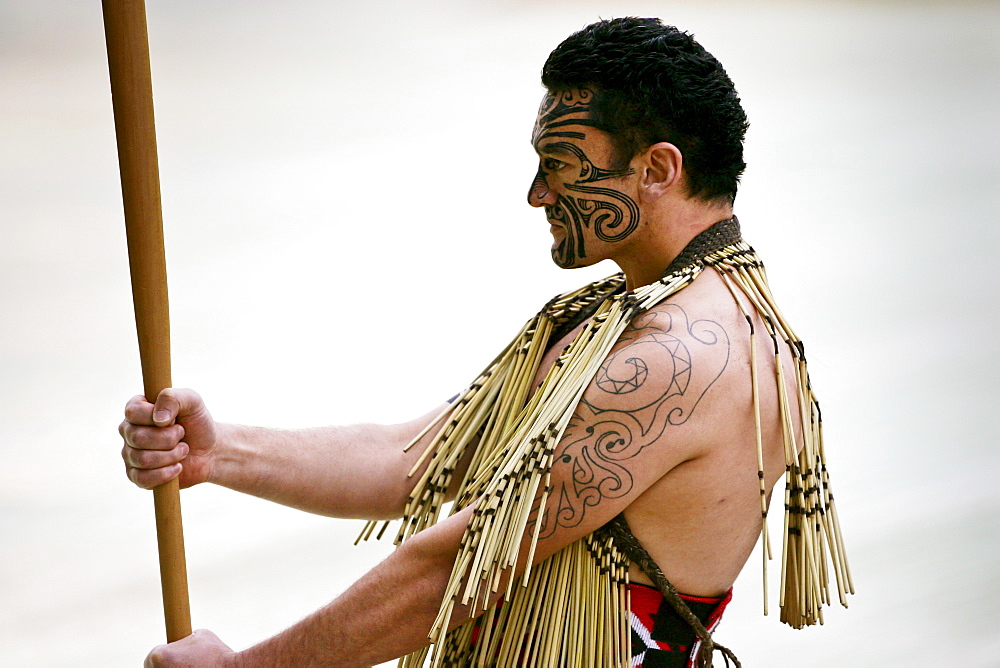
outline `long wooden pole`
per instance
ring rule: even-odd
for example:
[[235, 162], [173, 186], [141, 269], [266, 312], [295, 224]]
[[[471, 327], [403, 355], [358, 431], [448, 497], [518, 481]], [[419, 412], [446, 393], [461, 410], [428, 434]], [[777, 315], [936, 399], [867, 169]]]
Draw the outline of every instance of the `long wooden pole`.
[[[123, 198], [133, 298], [145, 395], [149, 401], [154, 401], [162, 389], [171, 386], [169, 320], [165, 260], [146, 18], [144, 0], [102, 0]], [[176, 479], [153, 490], [164, 612], [168, 643], [192, 634], [178, 483]]]

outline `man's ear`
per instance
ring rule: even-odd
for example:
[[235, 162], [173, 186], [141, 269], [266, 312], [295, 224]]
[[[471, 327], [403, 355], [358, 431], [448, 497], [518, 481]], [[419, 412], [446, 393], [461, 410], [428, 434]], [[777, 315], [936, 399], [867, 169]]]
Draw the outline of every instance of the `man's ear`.
[[640, 176], [640, 189], [642, 196], [655, 200], [672, 190], [683, 186], [683, 156], [681, 152], [674, 144], [665, 142], [650, 145], [642, 155], [642, 160]]

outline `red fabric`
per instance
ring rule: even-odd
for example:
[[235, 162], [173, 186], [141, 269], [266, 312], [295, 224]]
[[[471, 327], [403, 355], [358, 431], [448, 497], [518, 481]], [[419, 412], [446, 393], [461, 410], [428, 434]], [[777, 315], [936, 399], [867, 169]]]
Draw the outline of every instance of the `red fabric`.
[[[630, 585], [632, 642], [632, 667], [694, 666], [700, 644], [690, 626], [677, 614], [659, 591], [652, 587], [634, 583]], [[710, 632], [715, 629], [732, 597], [732, 589], [720, 597], [701, 597], [679, 594]]]

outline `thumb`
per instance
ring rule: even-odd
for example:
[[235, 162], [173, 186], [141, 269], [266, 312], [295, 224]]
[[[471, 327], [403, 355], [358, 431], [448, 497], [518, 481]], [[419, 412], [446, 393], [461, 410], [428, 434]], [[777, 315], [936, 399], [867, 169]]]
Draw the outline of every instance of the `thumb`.
[[165, 388], [159, 393], [154, 404], [153, 417], [153, 421], [156, 426], [163, 427], [172, 424], [176, 418], [180, 410], [180, 402], [174, 389], [172, 388]]
[[205, 411], [204, 402], [198, 393], [189, 389], [165, 388], [159, 394], [154, 405], [153, 418], [154, 424], [161, 427], [174, 423], [178, 418], [198, 413]]

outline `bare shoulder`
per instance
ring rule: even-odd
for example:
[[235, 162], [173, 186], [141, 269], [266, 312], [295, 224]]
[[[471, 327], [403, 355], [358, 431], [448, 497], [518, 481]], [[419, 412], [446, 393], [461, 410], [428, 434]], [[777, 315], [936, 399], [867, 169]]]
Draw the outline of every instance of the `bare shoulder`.
[[[550, 493], [541, 521], [541, 538], [563, 543], [601, 526], [619, 513], [625, 513], [634, 534], [679, 590], [707, 596], [724, 592], [732, 583], [753, 546], [760, 528], [760, 486], [756, 435], [759, 429], [768, 490], [784, 469], [782, 425], [775, 398], [775, 349], [787, 349], [765, 335], [756, 337], [756, 364], [760, 389], [759, 414], [754, 405], [750, 327], [764, 333], [766, 327], [742, 293], [730, 290], [717, 272], [707, 269], [688, 287], [633, 319], [602, 363], [582, 397], [554, 453]], [[631, 576], [643, 582], [643, 575], [634, 569]], [[791, 361], [790, 355], [782, 355], [783, 364]]]
[[[744, 336], [745, 322], [741, 322], [738, 308], [729, 292], [717, 277], [704, 277], [685, 290], [635, 318], [607, 357], [581, 402], [596, 414], [611, 412], [627, 413], [642, 426], [638, 443], [645, 448], [665, 435], [670, 428], [681, 427], [706, 412], [705, 403], [724, 392], [734, 363], [741, 363], [738, 342]], [[674, 438], [674, 447], [683, 447], [684, 439]]]
[[658, 481], [680, 465], [703, 456], [726, 428], [718, 417], [732, 401], [728, 387], [734, 361], [734, 337], [738, 339], [739, 311], [727, 290], [728, 302], [716, 309], [706, 302], [724, 285], [699, 288], [697, 283], [689, 287], [694, 298], [673, 298], [637, 316], [616, 343], [584, 393], [555, 453], [552, 470], [554, 490], [551, 512], [544, 521], [543, 536], [557, 526], [569, 528], [584, 523], [599, 526], [629, 505]]

